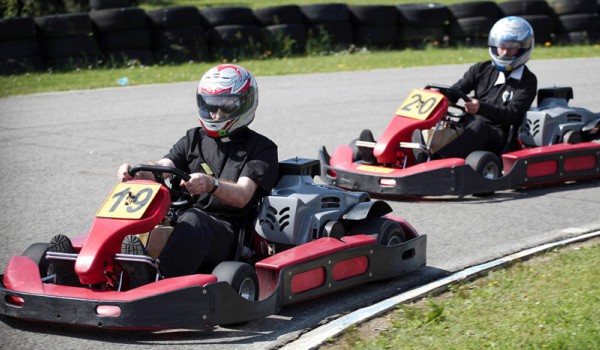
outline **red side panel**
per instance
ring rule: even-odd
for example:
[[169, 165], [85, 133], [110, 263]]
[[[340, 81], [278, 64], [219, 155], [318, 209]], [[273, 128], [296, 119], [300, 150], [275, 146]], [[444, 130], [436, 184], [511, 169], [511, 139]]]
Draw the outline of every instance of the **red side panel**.
[[315, 269], [307, 271], [294, 275], [291, 281], [291, 291], [296, 294], [315, 288], [322, 286], [325, 282], [326, 272], [323, 266]]
[[35, 262], [28, 257], [24, 256], [13, 256], [9, 261], [3, 280], [3, 282], [7, 289], [22, 292], [39, 293], [43, 293], [44, 289], [42, 284], [38, 266]]
[[369, 260], [365, 255], [356, 257], [340, 261], [335, 264], [332, 271], [332, 276], [334, 280], [338, 281], [346, 279], [352, 277], [364, 274], [368, 270], [369, 266]]
[[274, 255], [261, 261], [256, 263], [257, 268], [275, 269], [279, 270], [286, 267], [302, 263], [325, 255], [330, 254], [346, 249], [348, 246], [343, 242], [334, 238], [325, 237], [282, 252]]

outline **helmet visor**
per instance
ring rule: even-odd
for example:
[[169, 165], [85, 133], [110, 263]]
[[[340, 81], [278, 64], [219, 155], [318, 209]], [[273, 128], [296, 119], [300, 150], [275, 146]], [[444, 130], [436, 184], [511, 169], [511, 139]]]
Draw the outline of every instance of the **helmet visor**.
[[[197, 94], [197, 101], [199, 109], [199, 114], [201, 118], [208, 120], [215, 120], [218, 114], [218, 120], [222, 121], [232, 119], [239, 115], [244, 103], [245, 97], [246, 96], [238, 94], [224, 95], [207, 95]], [[215, 118], [212, 118], [214, 114]]]

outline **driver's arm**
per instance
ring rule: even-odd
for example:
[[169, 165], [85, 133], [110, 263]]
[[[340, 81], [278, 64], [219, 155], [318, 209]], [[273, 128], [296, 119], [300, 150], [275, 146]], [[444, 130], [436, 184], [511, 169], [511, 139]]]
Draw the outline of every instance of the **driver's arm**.
[[[219, 181], [219, 187], [211, 194], [225, 204], [240, 208], [244, 207], [252, 198], [257, 188], [257, 185], [254, 181], [247, 177], [241, 176], [236, 183], [224, 181]], [[212, 176], [202, 173], [194, 173], [189, 175], [191, 177], [189, 181], [182, 181], [181, 185], [187, 188], [190, 193], [196, 195], [212, 191], [214, 187], [214, 181]]]

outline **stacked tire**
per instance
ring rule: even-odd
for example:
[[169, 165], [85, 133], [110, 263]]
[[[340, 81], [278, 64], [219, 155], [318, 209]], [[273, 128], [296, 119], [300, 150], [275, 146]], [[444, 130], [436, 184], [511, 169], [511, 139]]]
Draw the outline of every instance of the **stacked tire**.
[[557, 29], [559, 42], [567, 44], [600, 44], [600, 16], [598, 12], [598, 2], [595, 0], [549, 0], [548, 2], [553, 9], [556, 16]]
[[273, 55], [280, 57], [297, 54], [301, 54], [305, 52], [308, 35], [306, 26], [304, 25], [302, 12], [299, 6], [295, 5], [282, 5], [252, 10], [255, 20], [261, 31], [264, 48]]
[[435, 3], [416, 3], [414, 4], [401, 4], [396, 6], [399, 15], [401, 43], [403, 47], [421, 48], [428, 45], [438, 46], [447, 46], [448, 39], [447, 34], [447, 27], [454, 18], [448, 7], [444, 5]]
[[152, 36], [152, 48], [155, 60], [162, 63], [176, 63], [190, 61], [202, 61], [208, 59], [208, 48], [206, 42], [206, 33], [204, 21], [197, 8], [192, 6], [178, 6], [174, 7], [159, 9], [146, 12], [149, 20]]
[[200, 11], [200, 13], [208, 25], [207, 34], [207, 41], [210, 50], [211, 58], [217, 60], [225, 59], [229, 60], [243, 57], [247, 57], [260, 51], [262, 46], [262, 38], [261, 33], [258, 27], [254, 22], [254, 15], [249, 7], [234, 7], [208, 8]]
[[89, 1], [90, 9], [93, 11], [98, 10], [113, 9], [117, 8], [130, 7], [133, 5], [133, 1], [129, 0], [91, 0]]
[[149, 65], [153, 64], [153, 54], [151, 48], [151, 33], [148, 25], [145, 11], [141, 9], [132, 7], [107, 9], [92, 11], [89, 14], [94, 26], [98, 44], [103, 54], [103, 60], [108, 66], [125, 64], [130, 65], [134, 64]]
[[0, 19], [0, 74], [16, 74], [43, 69], [44, 65], [44, 61], [40, 55], [40, 51], [36, 35], [36, 29], [34, 21], [32, 17], [22, 17], [18, 18]]
[[350, 17], [354, 30], [353, 36], [355, 45], [363, 47], [388, 48], [394, 48], [398, 46], [400, 33], [398, 23], [398, 12], [394, 6], [380, 5], [354, 5], [348, 7], [350, 13]]
[[551, 43], [555, 42], [556, 32], [556, 23], [554, 17], [554, 12], [546, 0], [513, 0], [500, 3], [498, 5], [505, 16], [518, 16], [528, 21], [534, 30], [535, 43]]
[[489, 1], [474, 1], [454, 4], [447, 6], [453, 15], [453, 19], [449, 27], [449, 36], [452, 43], [462, 46], [466, 46], [483, 47], [487, 46], [487, 40], [489, 32], [497, 20], [499, 20], [503, 15], [502, 11], [495, 2]]
[[78, 68], [88, 68], [97, 66], [99, 58], [99, 52], [97, 43], [93, 31], [93, 25], [88, 13], [76, 13], [72, 14], [63, 14], [35, 17], [34, 21], [36, 25], [42, 55], [48, 68], [59, 70], [70, 70]]
[[347, 4], [337, 3], [328, 3], [324, 4], [303, 5], [301, 8], [307, 28], [309, 36], [309, 41], [314, 47], [307, 48], [312, 51], [321, 51], [346, 49], [353, 44], [353, 28], [350, 22], [350, 12]]

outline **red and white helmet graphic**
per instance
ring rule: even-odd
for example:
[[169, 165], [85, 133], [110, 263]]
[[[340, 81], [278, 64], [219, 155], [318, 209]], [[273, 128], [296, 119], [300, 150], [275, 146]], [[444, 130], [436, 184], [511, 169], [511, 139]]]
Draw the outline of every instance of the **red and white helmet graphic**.
[[208, 135], [212, 137], [221, 137], [229, 135], [235, 131], [247, 126], [253, 121], [258, 103], [258, 87], [255, 79], [252, 74], [242, 67], [231, 64], [223, 64], [212, 68], [206, 72], [200, 81], [197, 90], [198, 115], [200, 122]]

